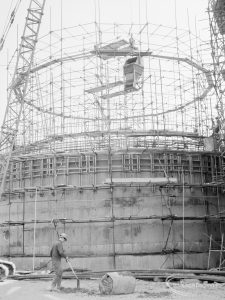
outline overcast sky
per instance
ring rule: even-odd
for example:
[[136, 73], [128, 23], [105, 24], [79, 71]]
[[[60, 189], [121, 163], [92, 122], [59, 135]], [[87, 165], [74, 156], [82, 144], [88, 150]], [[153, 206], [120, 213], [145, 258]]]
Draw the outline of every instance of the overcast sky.
[[[50, 27], [49, 23], [51, 18], [52, 29], [56, 28], [60, 28], [62, 20], [62, 26], [65, 27], [96, 21], [111, 23], [144, 23], [148, 22], [162, 25], [175, 27], [176, 23], [179, 28], [188, 28], [188, 17], [191, 30], [195, 33], [195, 24], [196, 22], [198, 34], [207, 38], [207, 19], [208, 17], [206, 12], [208, 3], [207, 0], [126, 0], [46, 0], [46, 4], [44, 14], [43, 21], [41, 25], [41, 35], [48, 32]], [[7, 37], [5, 45], [3, 50], [0, 54], [0, 74], [1, 78], [0, 83], [1, 108], [0, 113], [0, 123], [2, 123], [3, 117], [3, 113], [6, 103], [6, 73], [5, 69], [6, 61], [6, 54], [8, 51], [8, 56], [12, 55], [16, 47], [17, 35], [19, 41], [25, 22], [25, 18], [30, 0], [22, 0], [13, 25]], [[8, 15], [12, 10], [18, 0], [0, 0], [0, 35], [2, 35], [3, 29]], [[10, 4], [12, 7], [10, 11]]]

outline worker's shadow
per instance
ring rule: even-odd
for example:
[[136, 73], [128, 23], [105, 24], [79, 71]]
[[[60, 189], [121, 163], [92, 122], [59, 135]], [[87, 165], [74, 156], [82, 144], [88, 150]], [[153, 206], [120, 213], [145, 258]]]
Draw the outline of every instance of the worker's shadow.
[[75, 288], [65, 287], [61, 287], [60, 292], [61, 293], [84, 293], [90, 295], [95, 295], [99, 294], [99, 291], [91, 290], [83, 288]]

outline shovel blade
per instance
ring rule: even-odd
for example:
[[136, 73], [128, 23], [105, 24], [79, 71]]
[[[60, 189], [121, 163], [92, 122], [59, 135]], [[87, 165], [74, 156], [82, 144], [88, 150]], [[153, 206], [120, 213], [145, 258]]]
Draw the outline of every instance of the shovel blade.
[[81, 280], [77, 279], [77, 288], [80, 289], [80, 281]]

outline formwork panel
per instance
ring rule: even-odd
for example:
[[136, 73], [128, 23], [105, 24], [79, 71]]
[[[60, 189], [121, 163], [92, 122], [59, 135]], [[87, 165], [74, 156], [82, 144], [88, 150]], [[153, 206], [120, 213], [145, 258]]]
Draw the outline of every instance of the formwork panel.
[[67, 224], [66, 228], [68, 233], [72, 238], [71, 243], [68, 243], [68, 249], [69, 255], [74, 256], [100, 256], [102, 255], [109, 256], [113, 254], [113, 239], [112, 222], [106, 222], [94, 223], [92, 222], [88, 224]]
[[10, 251], [10, 230], [9, 226], [4, 226], [0, 227], [0, 233], [1, 239], [0, 248], [0, 252], [2, 256], [7, 255], [9, 255]]
[[23, 227], [22, 225], [19, 225], [15, 226], [10, 226], [9, 235], [10, 254], [11, 255], [22, 255], [23, 253], [23, 233], [24, 235]]
[[[137, 270], [150, 269], [159, 269], [163, 268], [168, 269], [178, 269], [183, 268], [183, 258], [182, 254], [170, 254], [169, 257], [165, 255], [152, 255], [134, 256], [130, 255], [124, 256], [116, 256], [116, 263], [119, 269], [133, 269]], [[208, 252], [204, 253], [184, 254], [184, 259], [185, 263], [184, 267], [187, 269], [197, 269], [195, 268], [203, 269], [207, 269], [208, 257]], [[217, 263], [217, 258], [211, 260], [213, 264]]]
[[2, 223], [8, 220], [9, 220], [9, 208], [8, 201], [5, 200], [4, 202], [3, 200], [0, 206], [0, 222]]
[[[163, 223], [159, 220], [134, 220], [136, 221], [116, 222], [115, 227], [115, 238], [116, 252], [120, 253], [131, 253], [135, 254], [142, 253], [159, 253], [168, 249], [175, 249], [178, 251], [182, 252], [184, 247], [185, 251], [201, 252], [207, 249], [208, 241], [206, 225], [201, 222], [185, 221], [184, 225], [181, 221], [174, 221], [172, 231], [169, 233], [171, 221], [164, 221]], [[184, 227], [184, 242], [183, 239], [183, 225]]]
[[[21, 196], [21, 198], [17, 199], [11, 199], [10, 202], [10, 208], [9, 206], [10, 213], [8, 210], [8, 214], [10, 214], [10, 221], [22, 221], [23, 219], [23, 205], [24, 201]], [[9, 220], [7, 219], [6, 219], [7, 221]]]
[[130, 216], [128, 215], [139, 216], [164, 215], [165, 216], [171, 213], [180, 216], [183, 214], [183, 205], [185, 209], [185, 216], [195, 217], [202, 216], [206, 215], [206, 201], [210, 202], [212, 208], [217, 206], [217, 197], [208, 195], [206, 198], [200, 189], [192, 189], [192, 192], [189, 188], [185, 188], [185, 194], [183, 198], [183, 189], [179, 190], [174, 188], [169, 189], [161, 189], [149, 186], [151, 187], [117, 187], [113, 189], [114, 212], [116, 216]]
[[[24, 229], [24, 254], [27, 256], [50, 256], [50, 252], [52, 245], [57, 239], [57, 235], [54, 228], [53, 224], [26, 224], [26, 225]], [[59, 225], [59, 230], [61, 229], [63, 231]]]

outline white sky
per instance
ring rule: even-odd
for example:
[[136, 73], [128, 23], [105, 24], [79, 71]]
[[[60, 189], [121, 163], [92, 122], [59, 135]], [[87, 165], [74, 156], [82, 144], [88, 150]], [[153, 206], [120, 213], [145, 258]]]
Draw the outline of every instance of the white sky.
[[[49, 23], [51, 15], [52, 29], [61, 28], [61, 6], [62, 8], [62, 26], [65, 27], [92, 22], [96, 20], [109, 23], [144, 23], [148, 22], [162, 25], [175, 27], [177, 21], [178, 28], [188, 28], [188, 15], [191, 31], [195, 32], [195, 22], [197, 25], [197, 30], [199, 35], [206, 37], [209, 30], [207, 23], [207, 13], [206, 13], [208, 1], [206, 0], [116, 0], [46, 0], [46, 3], [40, 35], [49, 32], [50, 27]], [[7, 60], [7, 52], [9, 57], [15, 50], [17, 43], [17, 30], [19, 39], [20, 40], [30, 0], [22, 0], [21, 4], [12, 27], [9, 33], [3, 50], [0, 54], [0, 99], [1, 103], [0, 118], [0, 123], [2, 124], [6, 102], [6, 78], [7, 74], [5, 68]], [[17, 0], [0, 0], [0, 38], [3, 31], [4, 25], [7, 20], [11, 2], [13, 9]], [[177, 17], [175, 19], [175, 10]]]

